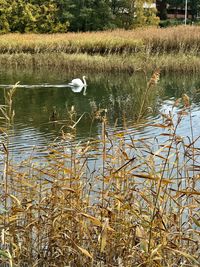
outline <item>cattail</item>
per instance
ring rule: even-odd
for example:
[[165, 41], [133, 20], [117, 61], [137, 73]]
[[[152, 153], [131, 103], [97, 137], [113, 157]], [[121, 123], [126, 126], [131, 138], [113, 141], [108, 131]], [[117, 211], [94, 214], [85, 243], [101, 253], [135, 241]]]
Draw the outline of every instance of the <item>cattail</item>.
[[190, 99], [188, 95], [187, 94], [183, 94], [182, 97], [182, 99], [184, 107], [186, 107], [186, 108], [190, 106]]

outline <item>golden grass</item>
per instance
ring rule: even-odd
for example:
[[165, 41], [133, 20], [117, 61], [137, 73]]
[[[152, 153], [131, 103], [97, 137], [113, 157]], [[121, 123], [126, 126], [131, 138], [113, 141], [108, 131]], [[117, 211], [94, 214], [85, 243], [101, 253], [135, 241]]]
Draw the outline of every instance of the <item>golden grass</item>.
[[27, 66], [34, 67], [55, 66], [60, 68], [65, 67], [69, 69], [108, 71], [128, 71], [133, 72], [139, 69], [144, 69], [151, 70], [162, 67], [164, 71], [184, 71], [197, 72], [199, 68], [200, 31], [198, 26], [180, 26], [165, 29], [155, 28], [151, 28], [137, 29], [129, 31], [120, 30], [100, 32], [72, 33], [60, 34], [8, 34], [0, 36], [0, 62], [1, 66]]
[[[175, 102], [170, 114], [162, 114], [163, 122], [148, 127], [158, 127], [165, 130], [159, 136], [146, 138], [135, 138], [133, 132], [107, 132], [107, 125], [106, 110], [96, 111], [94, 117], [102, 122], [102, 132], [100, 138], [76, 145], [76, 124], [78, 120], [74, 107], [70, 110], [69, 115], [70, 119], [59, 143], [47, 146], [46, 151], [47, 156], [37, 160], [31, 157], [17, 163], [12, 161], [12, 156], [9, 151], [9, 130], [12, 126], [13, 115], [12, 104], [14, 88], [5, 95], [6, 105], [1, 107], [3, 128], [4, 138], [2, 142], [2, 161], [1, 200], [0, 219], [1, 243], [0, 258], [1, 264], [7, 263], [11, 266], [99, 266], [105, 267], [114, 266], [146, 266], [150, 267], [171, 266], [198, 266], [200, 261], [200, 239], [199, 208], [200, 194], [198, 185], [199, 181], [199, 136], [193, 136], [192, 117], [190, 106], [190, 100], [187, 95]], [[178, 135], [178, 129], [184, 116], [189, 116], [189, 127], [191, 131], [191, 139]], [[151, 86], [156, 84], [159, 76], [157, 71], [152, 77], [147, 86], [146, 98]], [[174, 107], [178, 106], [178, 113]]]
[[144, 70], [148, 71], [152, 71], [157, 68], [161, 69], [164, 72], [197, 72], [198, 74], [200, 67], [200, 61], [198, 55], [194, 55], [182, 53], [174, 54], [152, 55], [146, 55], [145, 53], [141, 53], [134, 55], [126, 56], [128, 55], [111, 55], [103, 56], [98, 54], [94, 55], [82, 54], [68, 54], [61, 52], [63, 53], [50, 53], [32, 54], [28, 53], [8, 54], [0, 54], [0, 66], [5, 69], [6, 68], [27, 68], [28, 65], [30, 69], [38, 68], [36, 69], [41, 69], [45, 68], [66, 71], [71, 71], [75, 70], [78, 71], [91, 72], [95, 71], [108, 72], [127, 72], [132, 73], [136, 71], [140, 71]]
[[0, 36], [0, 53], [10, 52], [9, 53], [29, 52], [33, 53], [56, 52], [78, 53], [85, 52], [92, 54], [99, 53], [107, 54], [112, 53], [116, 54], [121, 53], [132, 53], [142, 51], [153, 53], [176, 52], [199, 52], [200, 42], [200, 30], [198, 26], [180, 26], [163, 29], [163, 28], [141, 28], [129, 31], [120, 30], [99, 32], [76, 33], [58, 34], [8, 34]]

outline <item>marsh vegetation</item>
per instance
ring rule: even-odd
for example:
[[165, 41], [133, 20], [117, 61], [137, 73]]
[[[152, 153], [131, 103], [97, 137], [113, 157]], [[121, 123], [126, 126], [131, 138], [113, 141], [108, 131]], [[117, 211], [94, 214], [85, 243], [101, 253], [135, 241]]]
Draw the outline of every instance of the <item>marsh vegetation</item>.
[[[172, 104], [170, 112], [162, 113], [162, 123], [149, 123], [149, 127], [162, 129], [161, 133], [154, 137], [141, 138], [122, 131], [108, 131], [107, 109], [95, 110], [92, 117], [101, 123], [101, 133], [98, 138], [82, 143], [76, 142], [76, 129], [79, 118], [73, 106], [69, 111], [69, 119], [59, 141], [46, 147], [46, 153], [42, 160], [38, 161], [31, 156], [27, 159], [20, 162], [15, 162], [9, 149], [10, 138], [9, 134], [13, 124], [14, 114], [12, 106], [15, 88], [5, 91], [5, 105], [1, 106], [1, 118], [2, 126], [1, 130], [3, 138], [1, 149], [2, 164], [0, 225], [1, 237], [1, 264], [12, 266], [125, 266], [198, 266], [200, 261], [199, 188], [199, 137], [194, 132], [190, 97], [184, 94]], [[159, 71], [156, 71], [148, 82], [142, 96], [137, 116], [138, 123], [142, 121], [147, 105], [149, 96], [156, 87], [159, 77]], [[188, 117], [189, 136], [179, 136], [179, 128], [183, 122], [185, 117]]]
[[153, 71], [156, 68], [161, 68], [165, 71], [176, 71], [197, 72], [199, 68], [200, 32], [198, 26], [180, 26], [165, 29], [153, 28], [142, 28], [126, 31], [120, 30], [97, 32], [54, 34], [38, 35], [40, 34], [8, 34], [0, 36], [0, 65], [5, 66], [31, 66], [37, 68], [42, 68], [45, 66], [53, 68], [65, 68], [69, 70], [82, 70], [115, 71], [127, 71], [132, 72], [144, 69]]

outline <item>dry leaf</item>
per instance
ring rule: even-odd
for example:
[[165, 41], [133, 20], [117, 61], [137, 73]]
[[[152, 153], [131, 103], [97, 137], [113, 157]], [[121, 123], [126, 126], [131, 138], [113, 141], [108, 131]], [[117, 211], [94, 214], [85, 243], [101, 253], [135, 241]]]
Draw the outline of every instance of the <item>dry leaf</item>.
[[85, 249], [77, 245], [75, 246], [86, 256], [92, 259], [93, 259], [92, 255]]

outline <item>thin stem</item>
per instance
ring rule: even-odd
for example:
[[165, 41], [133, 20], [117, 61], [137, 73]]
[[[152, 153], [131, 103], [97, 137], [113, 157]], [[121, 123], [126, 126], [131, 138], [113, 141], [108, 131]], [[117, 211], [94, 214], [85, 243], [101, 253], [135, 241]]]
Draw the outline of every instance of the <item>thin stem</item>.
[[174, 129], [173, 136], [171, 143], [168, 150], [167, 157], [166, 157], [163, 169], [160, 180], [159, 181], [157, 193], [155, 199], [154, 207], [153, 209], [152, 218], [150, 224], [149, 240], [148, 243], [148, 252], [150, 252], [151, 247], [152, 231], [153, 223], [156, 215], [157, 205], [160, 194], [162, 182], [164, 178], [164, 175], [166, 168], [169, 156], [171, 151], [172, 145], [175, 139], [176, 133], [177, 128], [180, 122], [180, 120], [179, 119]]

